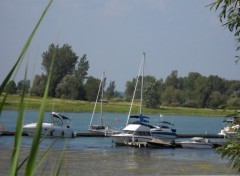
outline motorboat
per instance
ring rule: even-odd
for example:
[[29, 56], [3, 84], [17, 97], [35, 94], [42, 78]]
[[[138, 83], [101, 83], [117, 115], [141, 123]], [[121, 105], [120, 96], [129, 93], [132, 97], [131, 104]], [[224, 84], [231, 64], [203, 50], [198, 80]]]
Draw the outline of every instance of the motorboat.
[[219, 134], [218, 132], [218, 135], [222, 135], [222, 136], [230, 138], [235, 136], [240, 129], [240, 124], [239, 120], [240, 121], [238, 116], [232, 116], [234, 117], [230, 117], [228, 118], [223, 121], [224, 125], [224, 126], [221, 130]]
[[[113, 134], [118, 134], [119, 132], [119, 131], [114, 129], [109, 125], [104, 124], [103, 119], [103, 99], [104, 85], [103, 87], [105, 78], [104, 73], [103, 73], [99, 86], [98, 92], [94, 107], [90, 122], [89, 127], [89, 132], [93, 133], [97, 133], [102, 134], [106, 136], [109, 136]], [[100, 114], [98, 119], [98, 123], [97, 124], [93, 124], [94, 122], [95, 112], [97, 105], [97, 104], [100, 100]]]
[[150, 117], [144, 116], [140, 114], [141, 115], [132, 115], [128, 118], [136, 120], [132, 122], [131, 122], [123, 129], [121, 133], [113, 135], [111, 135], [112, 141], [117, 145], [125, 145], [130, 142], [146, 142], [153, 139], [152, 135], [151, 137], [150, 129], [155, 127], [151, 125], [147, 119]]
[[175, 139], [176, 137], [176, 129], [173, 128], [174, 124], [171, 123], [167, 121], [160, 121], [154, 128], [150, 129], [151, 136], [154, 138], [158, 139], [162, 139], [166, 141], [171, 141]]
[[178, 143], [181, 144], [182, 148], [192, 148], [196, 149], [194, 148], [199, 149], [210, 149], [214, 147], [213, 143], [209, 142], [211, 141], [205, 138], [199, 137], [192, 137], [194, 138], [190, 138], [192, 139], [188, 141], [183, 141]]
[[[72, 137], [72, 138], [76, 136], [76, 135], [72, 128], [71, 130], [69, 123], [70, 124], [71, 119], [61, 114], [54, 112], [53, 111], [50, 115], [50, 122], [43, 122], [42, 125], [41, 136], [54, 137], [63, 137], [65, 138]], [[33, 136], [36, 128], [37, 127], [37, 123], [29, 123], [31, 124], [24, 125], [23, 128], [23, 132], [27, 134], [29, 136]]]

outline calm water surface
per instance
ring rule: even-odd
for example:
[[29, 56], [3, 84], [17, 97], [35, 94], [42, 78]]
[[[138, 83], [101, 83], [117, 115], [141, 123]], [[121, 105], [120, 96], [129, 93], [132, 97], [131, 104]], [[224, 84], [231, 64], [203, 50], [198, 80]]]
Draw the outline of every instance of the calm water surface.
[[[61, 150], [66, 143], [66, 150], [61, 174], [64, 175], [151, 175], [225, 175], [231, 175], [235, 172], [229, 168], [226, 160], [221, 160], [217, 154], [212, 150], [206, 149], [202, 150], [190, 149], [155, 149], [143, 148], [121, 147], [117, 147], [111, 142], [111, 138], [107, 137], [80, 137], [71, 139], [58, 139], [51, 152], [48, 158], [39, 170], [38, 175], [51, 175], [52, 171], [56, 164], [61, 153]], [[215, 134], [219, 132], [222, 127], [222, 123], [223, 117], [205, 117], [199, 116], [167, 115], [164, 119], [174, 123], [178, 133], [211, 133]], [[14, 140], [14, 137], [0, 136], [0, 153], [1, 157], [0, 164], [0, 175], [8, 175], [10, 158]], [[91, 116], [91, 113], [62, 113], [72, 119], [71, 125], [75, 131], [87, 131]], [[119, 129], [125, 125], [127, 114], [105, 113], [104, 116], [106, 121]], [[4, 123], [7, 130], [14, 130], [17, 116], [17, 111], [4, 111], [1, 116], [0, 123]], [[22, 146], [20, 160], [27, 156], [32, 139], [31, 137], [23, 137], [22, 142]], [[39, 112], [31, 111], [27, 111], [24, 124], [36, 121]], [[40, 145], [40, 156], [55, 139], [47, 138]], [[159, 121], [159, 115], [149, 115], [153, 121]], [[24, 173], [24, 168], [19, 171], [20, 175]], [[46, 113], [47, 118], [51, 113]]]

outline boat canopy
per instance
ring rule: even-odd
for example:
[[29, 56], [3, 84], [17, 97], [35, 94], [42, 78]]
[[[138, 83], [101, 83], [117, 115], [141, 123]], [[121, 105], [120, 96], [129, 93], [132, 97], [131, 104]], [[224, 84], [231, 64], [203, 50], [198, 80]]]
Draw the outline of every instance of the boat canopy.
[[51, 114], [53, 117], [65, 120], [70, 120], [71, 122], [71, 119], [65, 116], [55, 112], [52, 112]]
[[142, 123], [149, 123], [149, 121], [145, 119], [149, 119], [149, 117], [145, 116], [144, 116], [140, 114], [141, 115], [131, 115], [130, 118], [134, 118], [139, 119], [139, 122]]
[[166, 124], [174, 126], [175, 125], [167, 121], [161, 121], [157, 123], [162, 124]]

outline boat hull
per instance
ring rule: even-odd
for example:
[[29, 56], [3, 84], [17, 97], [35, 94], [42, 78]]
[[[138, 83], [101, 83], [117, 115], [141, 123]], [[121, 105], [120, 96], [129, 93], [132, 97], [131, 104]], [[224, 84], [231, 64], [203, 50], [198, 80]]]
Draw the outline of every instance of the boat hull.
[[182, 147], [182, 148], [186, 148], [201, 149], [209, 149], [213, 148], [213, 144], [199, 143], [180, 143]]
[[175, 148], [176, 146], [175, 142], [168, 142], [157, 139], [154, 139], [147, 142], [148, 147], [155, 148]]
[[[72, 129], [71, 129], [67, 126], [62, 126], [54, 125], [50, 123], [43, 123], [42, 125], [41, 136], [53, 137], [57, 137], [72, 138], [76, 136], [76, 135]], [[36, 123], [33, 123], [23, 126], [23, 131], [29, 136], [33, 136], [37, 125]]]
[[119, 134], [111, 135], [112, 141], [117, 145], [125, 145], [130, 142], [145, 142], [149, 141], [153, 139], [152, 136], [141, 136], [130, 134], [121, 134], [123, 133]]
[[152, 137], [157, 139], [161, 139], [165, 141], [171, 141], [175, 139], [176, 137], [176, 133], [169, 132], [159, 131], [151, 131], [151, 133]]

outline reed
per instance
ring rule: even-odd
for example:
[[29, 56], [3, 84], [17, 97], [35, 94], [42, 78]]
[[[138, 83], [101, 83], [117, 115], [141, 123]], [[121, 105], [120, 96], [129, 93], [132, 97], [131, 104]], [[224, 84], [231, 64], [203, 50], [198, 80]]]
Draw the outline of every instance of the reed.
[[[17, 121], [15, 129], [16, 132], [14, 138], [14, 144], [12, 153], [10, 166], [9, 175], [14, 176], [18, 174], [19, 169], [26, 163], [25, 174], [30, 176], [35, 174], [43, 162], [46, 158], [49, 152], [55, 143], [55, 142], [48, 148], [40, 160], [37, 163], [36, 161], [39, 145], [43, 139], [41, 139], [41, 132], [43, 117], [45, 110], [47, 100], [47, 96], [50, 82], [51, 75], [51, 71], [50, 71], [45, 89], [44, 96], [41, 100], [40, 108], [37, 123], [37, 127], [33, 137], [29, 155], [21, 162], [19, 164], [19, 157], [21, 145], [22, 133], [22, 126], [24, 118], [25, 113], [26, 95], [27, 91], [26, 89], [26, 85], [24, 85], [23, 89], [20, 96], [17, 102], [18, 108], [18, 114]], [[2, 83], [0, 87], [0, 98], [1, 96], [0, 114], [7, 103], [6, 101], [8, 96], [9, 96], [9, 92], [11, 88], [8, 89], [4, 95], [3, 92], [7, 85], [10, 80], [17, 71], [20, 66], [25, 54], [29, 47], [34, 36], [42, 21], [49, 9], [53, 1], [54, 0], [49, 0], [41, 16], [25, 44], [16, 62], [11, 69]], [[60, 161], [56, 170], [55, 175], [58, 175], [61, 167], [63, 156], [62, 154]], [[51, 70], [53, 69], [54, 58], [52, 59]], [[27, 74], [27, 68], [26, 68], [24, 80], [26, 80]]]

